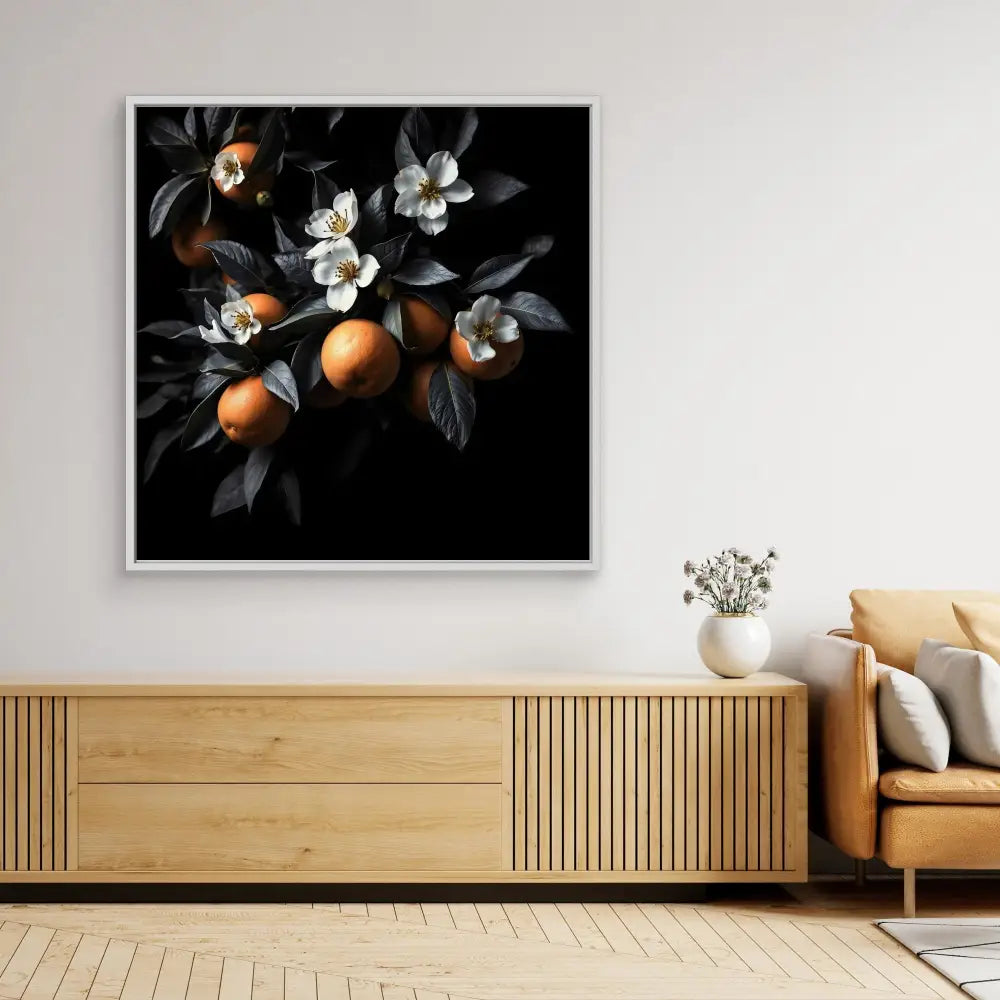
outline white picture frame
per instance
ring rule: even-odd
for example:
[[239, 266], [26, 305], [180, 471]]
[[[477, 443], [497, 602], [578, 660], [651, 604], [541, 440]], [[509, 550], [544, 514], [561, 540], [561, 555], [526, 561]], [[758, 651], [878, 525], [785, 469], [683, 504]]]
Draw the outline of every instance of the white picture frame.
[[[125, 572], [413, 572], [593, 572], [599, 568], [600, 524], [600, 260], [600, 102], [598, 97], [497, 96], [324, 96], [139, 96], [126, 97], [125, 158], [125, 371]], [[590, 495], [589, 558], [578, 560], [462, 561], [444, 560], [271, 560], [255, 561], [139, 559], [136, 552], [136, 495], [138, 490], [136, 444], [136, 163], [135, 150], [137, 109], [151, 107], [188, 107], [193, 105], [256, 106], [274, 107], [284, 105], [346, 107], [386, 106], [513, 107], [587, 107], [590, 111], [590, 269], [589, 358], [590, 404], [589, 411]]]

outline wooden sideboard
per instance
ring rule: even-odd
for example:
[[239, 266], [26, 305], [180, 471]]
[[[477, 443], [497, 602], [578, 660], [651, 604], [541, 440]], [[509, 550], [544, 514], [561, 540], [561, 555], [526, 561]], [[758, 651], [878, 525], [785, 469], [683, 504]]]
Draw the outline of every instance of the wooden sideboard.
[[499, 681], [301, 685], [2, 685], [2, 882], [615, 882], [802, 881], [806, 879], [806, 688], [779, 675], [760, 674], [742, 681], [703, 677], [515, 676]]

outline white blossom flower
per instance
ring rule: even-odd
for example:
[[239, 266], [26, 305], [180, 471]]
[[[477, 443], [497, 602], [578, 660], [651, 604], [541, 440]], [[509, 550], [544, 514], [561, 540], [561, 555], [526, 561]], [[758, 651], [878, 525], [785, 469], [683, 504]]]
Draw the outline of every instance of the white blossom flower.
[[704, 591], [708, 589], [711, 581], [711, 579], [709, 575], [702, 573], [694, 577], [694, 584], [699, 590]]
[[260, 321], [255, 318], [252, 305], [245, 299], [222, 303], [220, 310], [222, 325], [231, 333], [233, 341], [239, 344], [246, 344], [252, 336], [260, 332], [262, 327]]
[[719, 563], [726, 567], [733, 565], [735, 562], [735, 556], [729, 551], [724, 551], [719, 558]]
[[230, 338], [224, 332], [220, 327], [218, 321], [213, 318], [211, 328], [207, 328], [203, 326], [198, 327], [201, 337], [205, 342], [210, 344], [231, 342]]
[[734, 599], [738, 593], [738, 588], [734, 583], [729, 582], [722, 585], [720, 592], [723, 599], [728, 600]]
[[245, 177], [240, 158], [233, 152], [224, 151], [217, 154], [210, 174], [212, 179], [219, 182], [221, 189], [224, 193], [230, 191], [232, 187], [243, 183]]
[[777, 551], [774, 547], [769, 547], [767, 551], [767, 559], [776, 561], [779, 559], [779, 555]]
[[764, 562], [764, 566], [765, 570], [769, 572], [774, 570], [776, 563], [776, 557], [768, 557]]
[[763, 592], [758, 589], [751, 592], [748, 599], [752, 606], [759, 606], [764, 600]]
[[501, 303], [495, 296], [483, 295], [474, 302], [471, 309], [458, 312], [455, 318], [455, 324], [461, 337], [466, 340], [470, 356], [474, 362], [486, 361], [496, 356], [491, 342], [509, 343], [519, 339], [518, 323], [511, 317], [500, 312]]
[[380, 267], [374, 256], [367, 254], [359, 256], [356, 245], [347, 237], [337, 241], [331, 250], [323, 255], [314, 266], [312, 273], [315, 281], [328, 286], [326, 298], [329, 309], [345, 312], [350, 309], [356, 300], [358, 287], [366, 287], [371, 283]]
[[690, 590], [686, 590], [683, 595], [684, 604], [688, 605], [692, 604], [695, 599], [694, 593]]
[[757, 581], [757, 587], [762, 593], [766, 593], [772, 591], [772, 584], [769, 577], [763, 576]]
[[749, 578], [752, 574], [752, 568], [748, 563], [738, 562], [735, 567], [735, 575], [740, 578], [744, 579]]
[[694, 562], [688, 559], [684, 564], [684, 575], [689, 576], [693, 575], [696, 571], [696, 566]]
[[306, 232], [321, 241], [305, 253], [306, 259], [316, 259], [331, 251], [337, 242], [347, 237], [354, 228], [358, 220], [358, 202], [354, 190], [340, 193], [334, 198], [332, 208], [318, 209], [310, 215], [308, 223], [305, 227]]
[[430, 235], [435, 235], [446, 228], [448, 221], [447, 204], [468, 201], [474, 193], [469, 183], [458, 178], [458, 163], [449, 151], [437, 151], [429, 158], [425, 167], [416, 164], [403, 168], [395, 177], [394, 186], [398, 196], [395, 203], [395, 213], [416, 219], [421, 230]]

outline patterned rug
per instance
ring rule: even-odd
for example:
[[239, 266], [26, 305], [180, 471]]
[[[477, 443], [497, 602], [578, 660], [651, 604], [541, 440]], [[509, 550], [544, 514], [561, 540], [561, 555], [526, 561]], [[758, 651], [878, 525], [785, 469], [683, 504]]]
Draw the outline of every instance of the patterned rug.
[[928, 919], [891, 919], [876, 921], [875, 924], [924, 961], [936, 969], [976, 1000], [1000, 1000], [1000, 922], [992, 918]]

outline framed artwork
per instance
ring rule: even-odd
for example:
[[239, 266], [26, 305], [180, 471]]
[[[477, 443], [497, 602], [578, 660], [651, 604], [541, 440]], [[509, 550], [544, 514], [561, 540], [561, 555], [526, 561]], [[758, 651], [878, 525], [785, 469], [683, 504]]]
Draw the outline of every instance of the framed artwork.
[[126, 569], [133, 570], [593, 569], [597, 566], [598, 291], [598, 105], [591, 98], [219, 98], [134, 97], [126, 103]]

